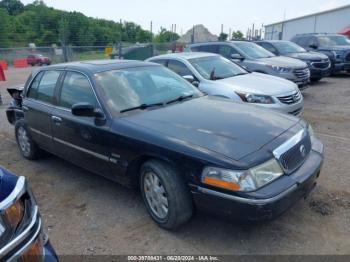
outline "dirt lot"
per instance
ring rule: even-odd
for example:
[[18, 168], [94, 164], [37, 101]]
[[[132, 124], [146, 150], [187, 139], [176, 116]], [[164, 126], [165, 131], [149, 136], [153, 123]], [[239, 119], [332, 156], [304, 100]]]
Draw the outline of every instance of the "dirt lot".
[[39, 203], [46, 228], [49, 233], [51, 241], [59, 254], [246, 254], [350, 254], [350, 88], [350, 76], [343, 76], [328, 78], [312, 86], [304, 92], [306, 107], [304, 116], [313, 126], [318, 136], [324, 142], [326, 149], [326, 157], [324, 167], [316, 189], [307, 200], [301, 201], [281, 217], [274, 221], [253, 225], [242, 225], [221, 220], [199, 213], [186, 225], [177, 232], [167, 232], [157, 227], [148, 215], [139, 194], [88, 172], [53, 156], [49, 156], [35, 162], [24, 160], [20, 155], [15, 143], [13, 127], [8, 124], [5, 115], [5, 109], [9, 99], [4, 88], [24, 83], [31, 68], [6, 71], [8, 82], [0, 82], [0, 89], [5, 105], [0, 107], [0, 165], [18, 174], [26, 176], [29, 180]]

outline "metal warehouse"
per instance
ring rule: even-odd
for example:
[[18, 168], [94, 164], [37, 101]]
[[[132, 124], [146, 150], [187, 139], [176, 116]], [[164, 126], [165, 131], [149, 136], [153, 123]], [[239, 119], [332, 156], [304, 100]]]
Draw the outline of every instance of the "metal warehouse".
[[275, 23], [271, 24], [265, 26], [265, 39], [270, 40], [289, 40], [297, 34], [308, 33], [336, 33], [340, 31], [345, 28], [350, 26], [350, 5], [346, 5], [335, 9], [325, 11], [304, 16]]

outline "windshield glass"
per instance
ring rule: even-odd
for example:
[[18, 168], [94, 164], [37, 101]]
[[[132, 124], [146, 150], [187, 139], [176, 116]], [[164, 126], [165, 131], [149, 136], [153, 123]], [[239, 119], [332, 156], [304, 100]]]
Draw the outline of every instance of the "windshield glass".
[[235, 46], [241, 50], [245, 55], [250, 57], [254, 59], [267, 58], [276, 56], [274, 54], [268, 51], [262, 47], [254, 43], [246, 42], [234, 42], [234, 46]]
[[335, 35], [333, 36], [322, 36], [318, 37], [319, 41], [319, 45], [322, 47], [337, 46], [339, 46], [350, 45], [350, 40], [348, 39], [344, 36], [339, 35]]
[[115, 114], [127, 109], [147, 104], [164, 103], [182, 96], [189, 96], [198, 97], [202, 95], [196, 88], [181, 77], [162, 66], [150, 66], [146, 67], [140, 67], [109, 71], [94, 74], [101, 91], [103, 99], [105, 100], [110, 111]]
[[249, 73], [247, 71], [230, 61], [220, 56], [209, 56], [207, 57], [203, 57], [194, 59], [190, 59], [189, 61], [202, 77], [209, 80], [215, 80], [227, 78]]
[[292, 42], [274, 42], [273, 44], [278, 50], [281, 54], [296, 53], [307, 52], [305, 49], [296, 44]]

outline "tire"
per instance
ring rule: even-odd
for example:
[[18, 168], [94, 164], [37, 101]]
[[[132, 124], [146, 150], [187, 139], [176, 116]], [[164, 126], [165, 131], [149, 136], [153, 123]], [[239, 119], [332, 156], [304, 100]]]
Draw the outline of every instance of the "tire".
[[191, 218], [193, 211], [193, 204], [191, 194], [188, 187], [176, 170], [168, 164], [157, 160], [150, 160], [143, 164], [140, 170], [140, 188], [144, 202], [149, 213], [153, 220], [161, 227], [168, 230], [173, 230], [185, 223]]
[[41, 151], [32, 139], [27, 127], [23, 119], [16, 121], [15, 128], [15, 133], [18, 146], [21, 153], [23, 157], [30, 160], [34, 160], [38, 158], [39, 158]]
[[311, 81], [312, 82], [318, 82], [323, 78], [314, 78], [310, 79]]

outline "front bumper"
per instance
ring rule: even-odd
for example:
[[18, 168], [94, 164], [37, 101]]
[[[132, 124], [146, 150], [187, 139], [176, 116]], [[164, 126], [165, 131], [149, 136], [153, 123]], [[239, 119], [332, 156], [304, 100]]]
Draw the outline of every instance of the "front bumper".
[[336, 73], [349, 72], [350, 70], [350, 62], [344, 62], [340, 63], [335, 63], [332, 70], [332, 73]]
[[310, 67], [310, 74], [311, 74], [310, 78], [313, 79], [317, 79], [329, 76], [331, 72], [331, 71], [330, 67], [325, 69], [319, 69]]
[[323, 161], [323, 157], [319, 152], [311, 151], [307, 159], [301, 167], [291, 175], [286, 175], [266, 186], [254, 192], [237, 195], [231, 194], [197, 186], [192, 186], [192, 193], [195, 204], [198, 209], [221, 216], [227, 217], [232, 219], [249, 221], [270, 220], [280, 215], [286, 211], [295, 203], [302, 198], [307, 196], [315, 186], [320, 173]]

